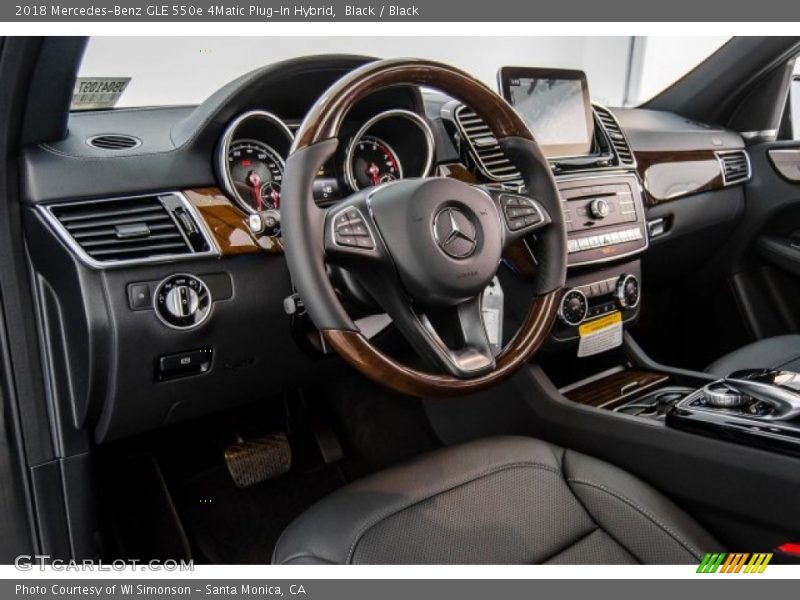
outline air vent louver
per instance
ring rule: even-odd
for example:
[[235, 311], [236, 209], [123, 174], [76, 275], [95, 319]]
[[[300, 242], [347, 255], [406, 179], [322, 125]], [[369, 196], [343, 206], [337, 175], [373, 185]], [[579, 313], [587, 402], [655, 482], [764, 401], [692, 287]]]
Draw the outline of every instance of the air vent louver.
[[156, 196], [143, 197], [85, 202], [50, 207], [50, 212], [73, 241], [91, 259], [100, 263], [111, 263], [125, 261], [137, 261], [158, 257], [172, 257], [194, 253], [186, 237], [160, 198]]
[[743, 182], [749, 179], [751, 175], [749, 159], [747, 153], [743, 150], [738, 150], [727, 152], [718, 152], [717, 157], [720, 162], [723, 176], [724, 185], [730, 185]]
[[497, 140], [482, 118], [469, 108], [463, 105], [455, 111], [455, 118], [461, 134], [466, 142], [470, 151], [478, 166], [488, 177], [496, 181], [502, 181], [520, 179], [521, 175], [499, 146]]
[[611, 112], [603, 107], [597, 106], [593, 106], [594, 110], [604, 129], [619, 159], [621, 165], [635, 165], [635, 160], [632, 151], [618, 122]]
[[86, 141], [91, 146], [98, 149], [115, 151], [129, 149], [137, 147], [141, 144], [141, 140], [133, 136], [125, 134], [105, 134], [92, 137]]

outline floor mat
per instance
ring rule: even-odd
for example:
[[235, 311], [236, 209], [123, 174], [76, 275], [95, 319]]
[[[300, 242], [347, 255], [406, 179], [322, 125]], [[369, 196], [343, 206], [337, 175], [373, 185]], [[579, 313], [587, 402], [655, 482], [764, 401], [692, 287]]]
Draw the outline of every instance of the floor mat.
[[176, 493], [179, 510], [188, 534], [197, 550], [211, 564], [270, 564], [273, 549], [278, 538], [289, 523], [306, 509], [344, 484], [344, 479], [336, 466], [329, 465], [310, 472], [292, 472], [246, 489], [237, 489], [224, 465], [220, 465], [194, 477], [179, 487]]

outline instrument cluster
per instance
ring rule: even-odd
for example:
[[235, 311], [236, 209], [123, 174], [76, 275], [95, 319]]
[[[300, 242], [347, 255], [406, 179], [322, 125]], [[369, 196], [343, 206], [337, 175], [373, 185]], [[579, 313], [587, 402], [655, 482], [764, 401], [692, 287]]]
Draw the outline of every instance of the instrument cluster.
[[[425, 119], [413, 111], [394, 109], [378, 113], [364, 122], [347, 121], [343, 124], [337, 153], [330, 163], [321, 169], [314, 186], [314, 198], [322, 204], [332, 203], [352, 193], [377, 185], [408, 177], [424, 177], [429, 175], [434, 163], [434, 138], [431, 128]], [[232, 200], [248, 214], [262, 214], [266, 211], [279, 211], [285, 165], [293, 140], [292, 130], [282, 119], [266, 111], [255, 110], [241, 114], [230, 123], [220, 141], [216, 166], [221, 186]]]

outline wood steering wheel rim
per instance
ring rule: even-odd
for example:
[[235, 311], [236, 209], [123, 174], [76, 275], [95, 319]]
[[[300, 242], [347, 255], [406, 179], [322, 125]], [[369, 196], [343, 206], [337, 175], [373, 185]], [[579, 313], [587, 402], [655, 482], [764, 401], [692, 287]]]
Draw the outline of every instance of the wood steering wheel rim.
[[[498, 95], [467, 73], [441, 63], [412, 59], [391, 59], [373, 62], [351, 72], [332, 85], [315, 103], [297, 132], [286, 166], [282, 220], [287, 259], [292, 277], [314, 323], [319, 328], [325, 342], [358, 371], [374, 381], [400, 392], [416, 396], [439, 397], [467, 394], [488, 388], [507, 378], [531, 358], [547, 339], [557, 315], [566, 273], [566, 237], [561, 214], [557, 189], [552, 174], [529, 129], [517, 112]], [[404, 365], [385, 354], [368, 340], [350, 320], [328, 281], [319, 281], [325, 276], [323, 247], [317, 238], [325, 233], [319, 225], [309, 180], [309, 154], [319, 154], [311, 163], [321, 163], [334, 152], [340, 127], [349, 110], [361, 99], [380, 89], [398, 85], [421, 85], [440, 89], [468, 105], [482, 117], [530, 186], [536, 186], [537, 198], [546, 197], [545, 205], [552, 218], [549, 247], [543, 254], [549, 260], [547, 281], [534, 290], [526, 318], [517, 333], [497, 357], [493, 371], [469, 378], [427, 372]]]

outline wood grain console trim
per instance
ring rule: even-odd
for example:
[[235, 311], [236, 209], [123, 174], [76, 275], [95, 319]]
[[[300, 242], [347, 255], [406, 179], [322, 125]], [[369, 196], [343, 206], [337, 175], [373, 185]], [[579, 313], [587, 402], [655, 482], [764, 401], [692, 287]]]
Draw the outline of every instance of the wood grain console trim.
[[641, 394], [667, 384], [670, 376], [661, 373], [636, 369], [625, 369], [625, 370], [613, 373], [603, 378], [565, 392], [564, 396], [573, 401], [585, 405], [600, 408], [606, 407], [611, 408], [623, 401], [628, 400]]
[[644, 199], [646, 204], [651, 207], [696, 193], [724, 188], [721, 166], [714, 150], [699, 150], [671, 151], [641, 151], [636, 153], [637, 169], [645, 187]]
[[211, 187], [186, 190], [182, 192], [204, 221], [212, 235], [223, 257], [264, 252], [273, 253], [283, 253], [283, 246], [281, 240], [277, 238], [265, 236], [256, 236], [250, 229], [247, 222], [247, 215], [230, 201], [220, 189]]

